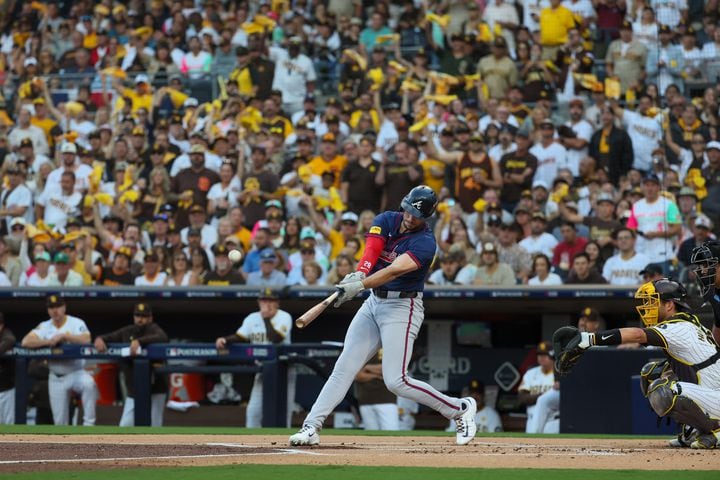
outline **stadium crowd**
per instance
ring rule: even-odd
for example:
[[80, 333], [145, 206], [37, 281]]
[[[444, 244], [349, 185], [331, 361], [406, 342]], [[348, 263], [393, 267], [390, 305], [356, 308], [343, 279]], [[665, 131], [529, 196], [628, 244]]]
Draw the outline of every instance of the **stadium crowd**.
[[[255, 286], [332, 285], [354, 269], [375, 213], [399, 207], [401, 197], [415, 185], [429, 184], [442, 199], [433, 226], [438, 242], [439, 262], [428, 283], [478, 285], [636, 284], [659, 273], [682, 275], [692, 247], [715, 234], [720, 212], [720, 145], [718, 141], [720, 38], [717, 1], [651, 0], [386, 1], [346, 0], [201, 1], [186, 0], [39, 2], [6, 2], [0, 52], [4, 96], [0, 112], [1, 193], [0, 282], [3, 286], [177, 286], [246, 284]], [[227, 256], [232, 248], [244, 251], [243, 262], [236, 265]]]

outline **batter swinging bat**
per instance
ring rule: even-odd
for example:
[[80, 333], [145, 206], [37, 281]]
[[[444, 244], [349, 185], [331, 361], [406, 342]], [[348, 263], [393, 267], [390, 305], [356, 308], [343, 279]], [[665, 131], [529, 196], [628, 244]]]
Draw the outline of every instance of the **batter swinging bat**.
[[336, 291], [321, 302], [317, 304], [304, 313], [303, 315], [296, 319], [295, 323], [297, 328], [301, 329], [305, 327], [313, 321], [329, 306], [335, 301], [340, 292]]

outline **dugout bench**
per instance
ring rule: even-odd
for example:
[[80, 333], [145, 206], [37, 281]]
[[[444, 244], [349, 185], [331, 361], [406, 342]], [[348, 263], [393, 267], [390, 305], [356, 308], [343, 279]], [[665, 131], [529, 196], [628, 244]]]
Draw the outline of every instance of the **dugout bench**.
[[[109, 344], [107, 352], [100, 353], [91, 345], [65, 345], [52, 348], [30, 349], [16, 347], [12, 354], [15, 360], [16, 388], [15, 424], [25, 424], [27, 420], [27, 400], [32, 380], [27, 375], [28, 362], [32, 359], [96, 359], [134, 362], [133, 380], [135, 408], [135, 425], [142, 426], [150, 425], [150, 384], [153, 370], [158, 373], [263, 373], [263, 427], [284, 427], [287, 407], [287, 377], [289, 365], [296, 363], [301, 363], [322, 374], [327, 374], [324, 362], [329, 359], [334, 363], [342, 348], [341, 344], [331, 343], [327, 344], [299, 344], [283, 345], [233, 344], [224, 349], [217, 349], [214, 344], [158, 344], [146, 346], [138, 356], [128, 357], [127, 344]], [[212, 365], [165, 364], [153, 367], [153, 363], [165, 362], [174, 360], [212, 360]]]

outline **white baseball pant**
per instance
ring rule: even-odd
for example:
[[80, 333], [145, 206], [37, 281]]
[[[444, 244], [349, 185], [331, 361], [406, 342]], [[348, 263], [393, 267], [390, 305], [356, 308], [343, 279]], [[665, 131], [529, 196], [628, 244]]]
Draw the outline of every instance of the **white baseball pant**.
[[393, 298], [381, 299], [372, 294], [365, 301], [354, 317], [346, 334], [343, 351], [337, 361], [330, 377], [322, 389], [304, 423], [321, 429], [326, 418], [343, 399], [361, 368], [371, 359], [382, 345], [383, 349], [382, 371], [385, 384], [389, 391], [398, 396], [407, 398], [434, 409], [447, 418], [455, 418], [462, 412], [462, 399], [450, 397], [441, 393], [428, 384], [409, 377], [407, 370], [412, 354], [414, 342], [421, 327], [424, 317], [424, 308], [421, 295], [416, 298]]
[[558, 417], [560, 410], [560, 391], [553, 388], [545, 392], [538, 397], [532, 414], [528, 419], [528, 424], [526, 427], [526, 433], [559, 433], [559, 421]]
[[681, 387], [681, 394], [691, 399], [706, 413], [712, 418], [716, 419], [720, 419], [720, 391], [707, 388], [696, 384], [684, 382], [680, 382], [676, 383]]
[[399, 420], [399, 413], [397, 403], [386, 403], [383, 404], [360, 405], [359, 409], [363, 424], [365, 430], [384, 430], [395, 431], [400, 429]]
[[[151, 427], [159, 427], [163, 425], [163, 421], [164, 411], [167, 395], [162, 393], [151, 394]], [[127, 397], [125, 400], [122, 415], [119, 424], [122, 427], [129, 427], [135, 425], [135, 414], [134, 397]]]
[[11, 387], [11, 389], [0, 392], [0, 424], [15, 424], [15, 389]]
[[[246, 411], [246, 428], [261, 428], [263, 415], [263, 391], [262, 374], [258, 372], [255, 376], [254, 381]], [[286, 426], [290, 427], [294, 408], [297, 372], [291, 365], [288, 369], [287, 396], [287, 411]]]
[[96, 415], [96, 405], [99, 395], [95, 382], [92, 376], [83, 369], [80, 369], [62, 376], [59, 376], [51, 372], [48, 380], [48, 389], [51, 408], [55, 425], [69, 425], [69, 417], [70, 395], [72, 391], [80, 393], [83, 406], [83, 425], [90, 426], [95, 425]]

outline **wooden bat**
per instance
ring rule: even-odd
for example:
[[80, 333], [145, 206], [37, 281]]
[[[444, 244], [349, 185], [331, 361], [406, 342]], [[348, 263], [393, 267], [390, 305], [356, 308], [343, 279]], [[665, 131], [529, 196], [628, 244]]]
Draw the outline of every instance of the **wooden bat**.
[[305, 327], [312, 322], [334, 302], [338, 296], [340, 292], [336, 291], [321, 302], [317, 304], [311, 308], [298, 318], [296, 319], [295, 324], [297, 328], [301, 329]]

